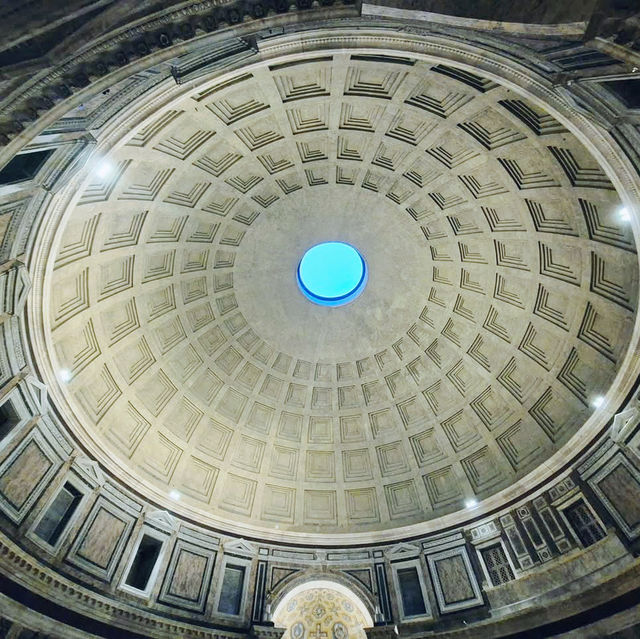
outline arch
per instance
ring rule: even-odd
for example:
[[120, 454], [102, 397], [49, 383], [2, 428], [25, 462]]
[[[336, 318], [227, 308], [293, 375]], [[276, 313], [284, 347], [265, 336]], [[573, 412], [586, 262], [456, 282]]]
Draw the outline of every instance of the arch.
[[308, 590], [319, 589], [328, 589], [333, 590], [350, 599], [355, 605], [366, 621], [366, 627], [371, 627], [375, 624], [370, 607], [370, 602], [364, 600], [354, 589], [345, 585], [333, 575], [323, 575], [310, 578], [298, 583], [291, 588], [281, 592], [277, 600], [273, 602], [275, 605], [271, 612], [271, 619], [276, 621], [281, 612], [285, 609], [288, 602], [297, 595]]

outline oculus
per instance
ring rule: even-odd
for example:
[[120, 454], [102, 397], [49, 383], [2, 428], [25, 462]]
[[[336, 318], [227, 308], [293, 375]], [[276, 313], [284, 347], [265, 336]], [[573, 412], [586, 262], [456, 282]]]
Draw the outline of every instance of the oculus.
[[297, 270], [297, 282], [302, 293], [311, 301], [317, 304], [327, 306], [341, 306], [354, 300], [362, 291], [366, 285], [367, 279], [367, 269], [365, 260], [359, 252], [351, 245], [341, 242], [323, 242], [308, 249], [300, 261]]

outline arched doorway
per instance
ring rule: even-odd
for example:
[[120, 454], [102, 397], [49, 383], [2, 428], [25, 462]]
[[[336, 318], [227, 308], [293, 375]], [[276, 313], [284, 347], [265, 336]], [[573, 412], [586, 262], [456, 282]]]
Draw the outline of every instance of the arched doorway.
[[364, 628], [373, 626], [373, 620], [369, 611], [361, 599], [347, 587], [328, 580], [313, 580], [297, 586], [285, 595], [272, 613], [272, 620], [276, 626], [286, 628], [283, 639], [366, 639]]

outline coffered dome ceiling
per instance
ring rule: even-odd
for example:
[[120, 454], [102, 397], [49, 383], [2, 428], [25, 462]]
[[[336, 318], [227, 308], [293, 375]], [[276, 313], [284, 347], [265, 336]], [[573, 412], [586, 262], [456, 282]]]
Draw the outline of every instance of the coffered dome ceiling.
[[[66, 209], [52, 243], [45, 279], [42, 323], [50, 368], [58, 373], [61, 410], [94, 441], [104, 463], [139, 481], [139, 487], [171, 494], [205, 521], [247, 525], [247, 529], [328, 532], [382, 530], [440, 517], [505, 489], [547, 461], [584, 424], [617, 375], [633, 330], [637, 297], [637, 257], [630, 228], [619, 216], [621, 201], [606, 174], [573, 134], [536, 104], [487, 79], [442, 65], [344, 52], [252, 68], [203, 87], [161, 109], [95, 164]], [[296, 288], [295, 268], [308, 247], [330, 239], [354, 245], [368, 261], [369, 281], [360, 298], [338, 309], [313, 305]]]

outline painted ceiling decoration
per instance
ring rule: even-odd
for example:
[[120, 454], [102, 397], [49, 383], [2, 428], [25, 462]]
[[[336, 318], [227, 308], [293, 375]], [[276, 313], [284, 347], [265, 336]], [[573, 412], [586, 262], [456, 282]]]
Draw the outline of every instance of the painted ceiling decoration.
[[[42, 266], [37, 285], [43, 303], [33, 319], [41, 341], [37, 355], [63, 415], [102, 463], [156, 496], [180, 495], [180, 506], [209, 524], [243, 526], [247, 531], [333, 534], [393, 530], [450, 515], [512, 487], [524, 489], [588, 420], [621, 371], [636, 320], [638, 272], [636, 246], [612, 178], [571, 129], [536, 100], [475, 70], [395, 52], [329, 51], [260, 63], [169, 95], [131, 130], [112, 132], [95, 157], [66, 189], [38, 248]], [[366, 257], [370, 277], [360, 297], [341, 308], [326, 308], [309, 303], [297, 288], [295, 269], [307, 248], [329, 239], [350, 243]]]
[[299, 593], [294, 597], [288, 600], [285, 607], [274, 619], [274, 623], [279, 627], [286, 628], [283, 639], [366, 639], [364, 628], [369, 625], [356, 605], [347, 595], [327, 587], [306, 590]]

